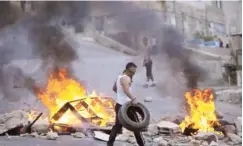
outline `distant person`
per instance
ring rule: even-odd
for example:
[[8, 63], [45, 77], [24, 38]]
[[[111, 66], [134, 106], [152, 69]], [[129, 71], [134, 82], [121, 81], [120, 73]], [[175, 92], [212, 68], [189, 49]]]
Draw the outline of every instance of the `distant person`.
[[228, 43], [227, 45], [226, 43], [226, 48], [230, 48]]
[[157, 40], [155, 36], [153, 36], [152, 41], [152, 52], [153, 54], [157, 54]]
[[26, 2], [27, 1], [24, 0], [20, 1], [20, 5], [21, 5], [22, 12], [25, 12]]
[[230, 44], [229, 46], [230, 43], [228, 35], [226, 35], [227, 38], [225, 43], [226, 43], [225, 49], [226, 48], [230, 48]]
[[148, 40], [145, 36], [143, 39], [143, 44], [145, 48], [145, 54], [144, 58], [143, 65], [146, 69], [147, 84], [146, 82], [144, 86], [144, 87], [148, 87], [149, 85], [150, 80], [152, 82], [151, 85], [152, 87], [156, 86], [154, 82], [154, 79], [152, 71], [152, 67], [153, 63], [151, 57], [151, 46], [150, 48], [148, 44]]
[[219, 47], [222, 48], [223, 48], [223, 42], [219, 37]]
[[[107, 143], [107, 146], [113, 146], [117, 135], [122, 132], [122, 125], [119, 120], [118, 116], [118, 112], [122, 105], [129, 101], [131, 101], [133, 105], [137, 104], [137, 100], [132, 93], [131, 87], [132, 83], [132, 78], [135, 74], [137, 66], [134, 63], [130, 62], [126, 65], [126, 66], [125, 70], [124, 70], [122, 75], [119, 75], [113, 87], [113, 91], [117, 94], [115, 109], [116, 115], [116, 119], [115, 124], [112, 128], [111, 132], [110, 133], [109, 139]], [[144, 146], [144, 142], [140, 132], [138, 131], [134, 131], [134, 134], [138, 145], [140, 146]], [[132, 120], [137, 121], [138, 119], [136, 113], [131, 110], [129, 110], [128, 115]]]

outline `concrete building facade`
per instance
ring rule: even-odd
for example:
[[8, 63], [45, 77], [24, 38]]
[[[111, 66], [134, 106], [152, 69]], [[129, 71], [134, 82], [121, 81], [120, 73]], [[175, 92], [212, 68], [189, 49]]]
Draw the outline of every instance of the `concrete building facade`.
[[[237, 1], [201, 1], [165, 1], [162, 7], [161, 2], [152, 1], [144, 2], [126, 2], [131, 6], [130, 10], [126, 9], [126, 14], [128, 17], [130, 13], [138, 12], [136, 13], [147, 11], [156, 15], [161, 18], [162, 23], [174, 26], [180, 31], [189, 39], [192, 39], [196, 36], [194, 35], [199, 33], [204, 36], [215, 36], [220, 37], [224, 41], [227, 34], [228, 35], [234, 31], [241, 31], [241, 24], [235, 23], [241, 20], [241, 2]], [[92, 5], [91, 13], [90, 15], [94, 18], [93, 22], [98, 29], [108, 35], [112, 35], [114, 37], [123, 33], [128, 33], [128, 30], [127, 30], [119, 24], [117, 24], [117, 20], [120, 15], [125, 13], [120, 10], [113, 10], [117, 12], [115, 14], [103, 13], [99, 9], [95, 8], [98, 7], [97, 2], [96, 5]], [[131, 8], [136, 5], [137, 9]]]

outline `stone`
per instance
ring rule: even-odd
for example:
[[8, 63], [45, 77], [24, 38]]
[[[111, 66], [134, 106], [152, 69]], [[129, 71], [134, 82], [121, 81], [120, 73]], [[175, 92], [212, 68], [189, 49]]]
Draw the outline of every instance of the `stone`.
[[169, 143], [165, 140], [163, 139], [158, 142], [158, 146], [167, 146], [168, 144]]
[[179, 125], [181, 122], [182, 124], [182, 122], [184, 119], [184, 117], [178, 116], [176, 116], [174, 120], [172, 122]]
[[47, 139], [50, 140], [56, 140], [58, 138], [58, 134], [55, 132], [48, 132], [46, 136]]
[[157, 143], [162, 140], [164, 139], [162, 138], [164, 137], [160, 136], [155, 138], [154, 137], [153, 142]]
[[117, 136], [116, 139], [116, 140], [126, 142], [128, 142], [130, 137], [127, 135], [121, 134]]
[[144, 102], [152, 102], [152, 97], [146, 97], [144, 100]]
[[16, 110], [18, 111], [14, 111], [10, 113], [2, 114], [0, 116], [0, 134], [1, 134], [7, 131], [20, 125], [27, 125], [28, 123], [28, 113], [24, 111], [20, 110]]
[[223, 118], [223, 114], [217, 111], [215, 111], [215, 112], [217, 119], [222, 119]]
[[203, 141], [202, 144], [202, 146], [209, 146], [208, 142], [207, 141]]
[[217, 139], [222, 140], [226, 137], [222, 134], [215, 133], [215, 135], [219, 138]]
[[40, 120], [37, 120], [35, 124], [31, 127], [31, 129], [33, 132], [37, 132], [39, 134], [43, 133], [47, 133], [49, 130], [49, 124], [48, 120], [42, 119], [38, 119]]
[[229, 145], [232, 146], [234, 145], [234, 142], [230, 141], [226, 143]]
[[196, 136], [195, 134], [195, 139], [198, 140], [204, 140], [208, 142], [208, 144], [210, 144], [212, 140], [213, 141], [218, 142], [218, 137], [212, 132], [199, 132]]
[[146, 130], [145, 135], [150, 136], [154, 136], [158, 134], [159, 132], [158, 128], [156, 124], [149, 124], [147, 131]]
[[238, 136], [242, 137], [242, 133], [238, 133]]
[[232, 125], [225, 125], [224, 128], [225, 133], [228, 134], [226, 133], [231, 133], [235, 134], [236, 132], [236, 127]]
[[108, 141], [109, 139], [109, 135], [100, 131], [95, 131], [93, 132], [94, 134], [94, 138], [100, 140], [104, 141]]
[[32, 137], [38, 137], [39, 136], [37, 132], [34, 132], [30, 134]]
[[209, 136], [204, 138], [204, 140], [208, 142], [209, 144], [213, 142], [214, 140], [214, 142], [218, 142], [218, 137], [215, 135], [209, 135]]
[[170, 121], [171, 122], [179, 125], [184, 119], [185, 115], [184, 113], [180, 112], [179, 114], [175, 115], [169, 115], [165, 116], [162, 118], [161, 119], [161, 120], [166, 121]]
[[132, 137], [129, 137], [127, 141], [127, 142], [132, 144], [137, 145], [136, 139]]
[[133, 132], [128, 130], [125, 128], [123, 128], [123, 134], [129, 137], [134, 137], [134, 133]]
[[168, 121], [162, 121], [158, 123], [157, 126], [159, 130], [159, 133], [163, 133], [168, 134], [173, 133], [177, 133], [181, 132], [181, 130], [179, 126], [179, 125], [176, 124]]
[[75, 138], [84, 138], [85, 136], [86, 135], [80, 132], [77, 132], [71, 135]]
[[190, 146], [200, 146], [200, 141], [194, 140], [190, 142]]
[[237, 135], [232, 133], [228, 133], [227, 135], [234, 144], [241, 144], [242, 142], [242, 138]]
[[28, 133], [23, 133], [25, 134], [20, 134], [20, 137], [26, 137], [31, 135]]
[[153, 137], [149, 136], [145, 136], [143, 137], [146, 142], [153, 143]]
[[242, 117], [237, 117], [237, 118], [234, 122], [236, 129], [237, 136], [238, 135], [242, 134]]
[[217, 145], [219, 144], [214, 141], [213, 140], [210, 144], [210, 146], [219, 146]]

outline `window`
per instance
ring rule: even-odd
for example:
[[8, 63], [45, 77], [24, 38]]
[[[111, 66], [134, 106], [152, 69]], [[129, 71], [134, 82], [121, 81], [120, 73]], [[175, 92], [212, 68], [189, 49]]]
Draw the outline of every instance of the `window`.
[[222, 8], [222, 1], [220, 0], [216, 0], [216, 8]]
[[211, 6], [212, 6], [212, 2], [210, 1], [205, 1], [206, 5]]

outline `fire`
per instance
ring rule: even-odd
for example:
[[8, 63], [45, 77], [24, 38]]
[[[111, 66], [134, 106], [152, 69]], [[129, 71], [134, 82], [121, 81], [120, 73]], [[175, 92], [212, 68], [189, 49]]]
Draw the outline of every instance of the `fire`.
[[[64, 68], [60, 68], [53, 72], [49, 75], [48, 82], [45, 89], [39, 89], [41, 88], [36, 89], [36, 94], [40, 99], [44, 105], [48, 108], [49, 112], [49, 118], [53, 117], [63, 106], [66, 103], [71, 101], [83, 99], [84, 102], [89, 106], [87, 110], [83, 105], [76, 102], [75, 108], [82, 117], [88, 118], [92, 117], [95, 112], [96, 117], [97, 116], [103, 120], [97, 121], [93, 120], [92, 123], [98, 124], [103, 127], [107, 122], [114, 122], [114, 114], [113, 110], [109, 112], [108, 108], [113, 108], [114, 103], [107, 99], [103, 99], [102, 97], [98, 97], [94, 91], [91, 95], [86, 95], [86, 90], [84, 86], [74, 79], [70, 77], [68, 70]], [[61, 118], [56, 121], [52, 119], [51, 123], [60, 123], [73, 125], [74, 124], [80, 124], [81, 122], [69, 109]], [[92, 110], [94, 113], [89, 112]]]
[[205, 132], [214, 132], [214, 125], [219, 125], [215, 112], [214, 95], [211, 88], [210, 90], [209, 88], [202, 91], [199, 89], [194, 89], [190, 92], [186, 92], [185, 95], [186, 100], [187, 98], [188, 109], [189, 107], [189, 114], [191, 115], [186, 116], [184, 120], [180, 125], [180, 129], [181, 128], [183, 132], [187, 126], [188, 127], [195, 129], [198, 129], [198, 131]]

